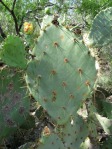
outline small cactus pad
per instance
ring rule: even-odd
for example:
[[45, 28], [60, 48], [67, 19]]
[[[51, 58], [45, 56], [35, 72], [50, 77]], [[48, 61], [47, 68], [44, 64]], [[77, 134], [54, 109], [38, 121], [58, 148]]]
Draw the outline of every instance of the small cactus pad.
[[66, 149], [64, 146], [64, 145], [60, 139], [56, 134], [52, 134], [48, 136], [44, 136], [41, 141], [38, 147], [38, 149]]
[[25, 54], [25, 50], [24, 45], [22, 41], [19, 37], [15, 36], [11, 36], [13, 35], [9, 36], [8, 36], [4, 42], [4, 44], [2, 50], [0, 52], [0, 56], [1, 60], [7, 64], [9, 66], [17, 67], [22, 68], [26, 68], [27, 62]]
[[72, 113], [77, 111], [80, 106], [81, 102], [87, 97], [94, 85], [95, 79], [96, 79], [95, 60], [88, 53], [88, 48], [83, 44], [79, 42], [75, 39], [73, 34], [63, 27], [59, 26], [52, 25], [48, 27], [43, 31], [38, 39], [37, 45], [35, 47], [32, 53], [34, 56], [35, 54], [35, 59], [29, 62], [27, 70], [26, 79], [27, 84], [29, 89], [31, 93], [34, 97], [43, 107], [49, 114], [58, 124], [64, 124], [69, 118]]
[[24, 122], [29, 111], [29, 108], [30, 104], [29, 100], [26, 96], [26, 90], [25, 88], [21, 88], [24, 84], [21, 79], [22, 75], [17, 73], [16, 70], [14, 70], [7, 68], [3, 68], [5, 69], [0, 70], [0, 140], [7, 136], [8, 135], [12, 132], [16, 130], [18, 126], [19, 126]]
[[87, 44], [89, 45], [87, 46], [94, 47], [103, 47], [103, 46], [108, 44], [112, 42], [112, 7], [108, 8], [104, 10], [101, 11], [95, 18], [92, 25], [92, 28], [89, 35], [89, 40]]
[[81, 143], [85, 140], [88, 135], [88, 130], [86, 124], [82, 118], [78, 116], [76, 117], [70, 121], [68, 122], [64, 125], [59, 126], [59, 134], [58, 134], [61, 138], [64, 144], [65, 148], [74, 149], [79, 149]]

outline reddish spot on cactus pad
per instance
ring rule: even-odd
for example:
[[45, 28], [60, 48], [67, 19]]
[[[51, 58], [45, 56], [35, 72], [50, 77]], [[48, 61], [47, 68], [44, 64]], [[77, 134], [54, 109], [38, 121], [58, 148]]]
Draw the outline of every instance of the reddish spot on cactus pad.
[[63, 87], [66, 87], [67, 86], [66, 82], [63, 81], [62, 84]]
[[70, 61], [66, 58], [64, 58], [64, 62], [67, 63]]
[[55, 70], [51, 70], [51, 74], [55, 75], [56, 73], [56, 71]]
[[57, 27], [58, 25], [59, 27], [59, 22], [57, 20], [53, 20], [52, 23], [53, 24]]
[[72, 94], [71, 94], [68, 96], [72, 99], [74, 99], [74, 95]]
[[54, 42], [54, 46], [57, 47], [58, 45], [58, 43], [56, 42]]
[[90, 82], [87, 80], [85, 83], [86, 86], [90, 86]]
[[81, 75], [82, 73], [82, 69], [80, 68], [79, 67], [78, 71]]
[[52, 93], [55, 97], [57, 95], [56, 91], [52, 91]]

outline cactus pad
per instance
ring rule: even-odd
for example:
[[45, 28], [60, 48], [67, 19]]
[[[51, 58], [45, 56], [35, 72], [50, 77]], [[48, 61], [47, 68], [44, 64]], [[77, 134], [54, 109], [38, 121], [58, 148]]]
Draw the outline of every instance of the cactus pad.
[[64, 146], [64, 145], [60, 139], [56, 134], [52, 134], [48, 136], [44, 136], [43, 138], [43, 142], [39, 144], [38, 149], [66, 149]]
[[103, 47], [103, 46], [108, 44], [112, 42], [112, 7], [108, 8], [104, 10], [101, 11], [95, 18], [92, 25], [92, 28], [89, 35], [89, 40], [87, 44], [92, 47]]
[[1, 60], [7, 64], [9, 66], [17, 67], [22, 68], [26, 68], [27, 62], [25, 54], [25, 50], [24, 45], [22, 41], [19, 37], [15, 36], [8, 36], [5, 41], [2, 49], [0, 52], [0, 56]]
[[48, 27], [43, 31], [38, 39], [37, 45], [35, 47], [32, 53], [34, 56], [35, 54], [35, 59], [29, 62], [27, 70], [26, 79], [27, 84], [29, 89], [31, 93], [34, 97], [43, 107], [58, 124], [64, 124], [74, 112], [76, 113], [82, 101], [83, 100], [87, 97], [94, 85], [95, 80], [96, 78], [95, 61], [88, 53], [88, 48], [82, 43], [77, 41], [73, 34], [63, 27], [59, 26], [59, 27], [52, 25]]
[[24, 88], [20, 88], [25, 84], [19, 79], [21, 79], [21, 75], [19, 74], [14, 70], [7, 68], [2, 69], [4, 70], [0, 70], [0, 140], [7, 136], [8, 135], [12, 132], [16, 130], [18, 127], [19, 126], [24, 122], [29, 111], [29, 104], [30, 106], [29, 100], [26, 96], [26, 89]]
[[86, 124], [82, 118], [78, 116], [76, 117], [70, 121], [68, 122], [64, 125], [60, 127], [59, 126], [60, 133], [59, 131], [59, 136], [60, 136], [64, 144], [65, 148], [70, 149], [79, 149], [79, 148], [81, 144], [86, 138], [88, 135], [88, 130]]

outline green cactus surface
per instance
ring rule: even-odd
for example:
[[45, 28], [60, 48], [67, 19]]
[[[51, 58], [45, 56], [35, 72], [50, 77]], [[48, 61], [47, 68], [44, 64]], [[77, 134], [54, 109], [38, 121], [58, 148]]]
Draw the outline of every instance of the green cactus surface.
[[108, 8], [104, 10], [103, 10], [97, 15], [96, 16], [93, 22], [91, 31], [90, 32], [89, 36], [89, 40], [87, 44], [91, 47], [103, 47], [103, 46], [108, 44], [112, 42], [112, 7]]
[[44, 136], [39, 144], [38, 149], [66, 149], [64, 146], [64, 145], [58, 136], [58, 135], [52, 133], [52, 134], [48, 136]]
[[103, 106], [103, 111], [106, 115], [107, 118], [112, 119], [112, 103], [107, 101], [104, 101], [102, 102]]
[[9, 66], [17, 67], [22, 68], [26, 68], [27, 64], [26, 55], [24, 45], [22, 41], [19, 37], [11, 35], [12, 36], [8, 36], [5, 40], [1, 51], [0, 52], [0, 56], [1, 60]]
[[60, 139], [57, 135], [58, 134], [53, 133], [47, 136], [42, 136], [39, 142], [35, 141], [36, 142], [29, 142], [25, 144], [18, 148], [23, 149], [38, 149], [36, 148], [41, 149], [66, 149], [64, 146], [64, 145]]
[[63, 27], [55, 25], [52, 25], [48, 27], [47, 26], [46, 30], [41, 31], [41, 34], [35, 47], [32, 53], [35, 57], [35, 59], [30, 61], [28, 64], [26, 77], [25, 78], [30, 92], [34, 97], [43, 107], [55, 121], [59, 124], [64, 124], [70, 117], [73, 113], [76, 113], [80, 106], [82, 101], [88, 96], [90, 92], [93, 88], [96, 77], [95, 60], [88, 53], [88, 48], [82, 43], [77, 41], [74, 34], [73, 34]]
[[59, 135], [61, 139], [64, 144], [64, 146], [68, 149], [68, 148], [71, 149], [79, 149], [79, 148], [81, 144], [86, 138], [88, 135], [88, 130], [87, 126], [85, 122], [81, 117], [78, 116], [73, 119], [70, 120], [72, 121], [68, 121], [65, 125], [59, 126], [58, 133], [59, 131], [58, 135]]
[[26, 89], [21, 87], [25, 86], [24, 85], [24, 83], [21, 79], [22, 75], [16, 71], [17, 70], [6, 68], [2, 68], [4, 69], [0, 70], [0, 141], [9, 135], [13, 132], [25, 121], [29, 111], [30, 104], [29, 99], [26, 95]]
[[87, 122], [86, 120], [89, 133], [89, 137], [90, 135], [92, 139], [93, 138], [95, 140], [97, 140], [98, 133], [97, 132], [97, 127], [96, 127], [98, 122], [97, 121], [95, 114], [96, 110], [96, 107], [94, 105], [92, 100], [90, 99], [86, 101], [86, 105], [87, 115]]

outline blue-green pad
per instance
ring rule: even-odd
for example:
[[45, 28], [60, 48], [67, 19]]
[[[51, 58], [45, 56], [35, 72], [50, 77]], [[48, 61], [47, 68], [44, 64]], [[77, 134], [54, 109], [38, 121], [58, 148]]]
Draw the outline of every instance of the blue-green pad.
[[91, 47], [102, 47], [106, 45], [111, 43], [112, 41], [112, 7], [111, 7], [109, 8], [108, 8], [104, 10], [103, 10], [97, 15], [96, 16], [93, 22], [91, 30], [89, 36], [89, 40], [88, 45]]
[[3, 44], [2, 50], [0, 52], [0, 56], [1, 60], [9, 66], [21, 68], [23, 69], [26, 68], [27, 64], [26, 55], [24, 44], [22, 40], [21, 41], [20, 37], [15, 36], [11, 35], [9, 36], [5, 39], [5, 40]]
[[36, 56], [35, 60], [30, 61], [27, 68], [27, 73], [25, 78], [30, 92], [34, 97], [43, 107], [58, 124], [64, 124], [69, 118], [72, 114], [72, 113], [76, 113], [80, 106], [82, 101], [85, 99], [93, 88], [96, 77], [95, 60], [88, 53], [88, 49], [84, 44], [79, 42], [75, 40], [73, 34], [63, 27], [57, 27], [53, 25], [52, 25], [45, 29], [47, 30], [42, 32], [35, 47], [32, 53]]

